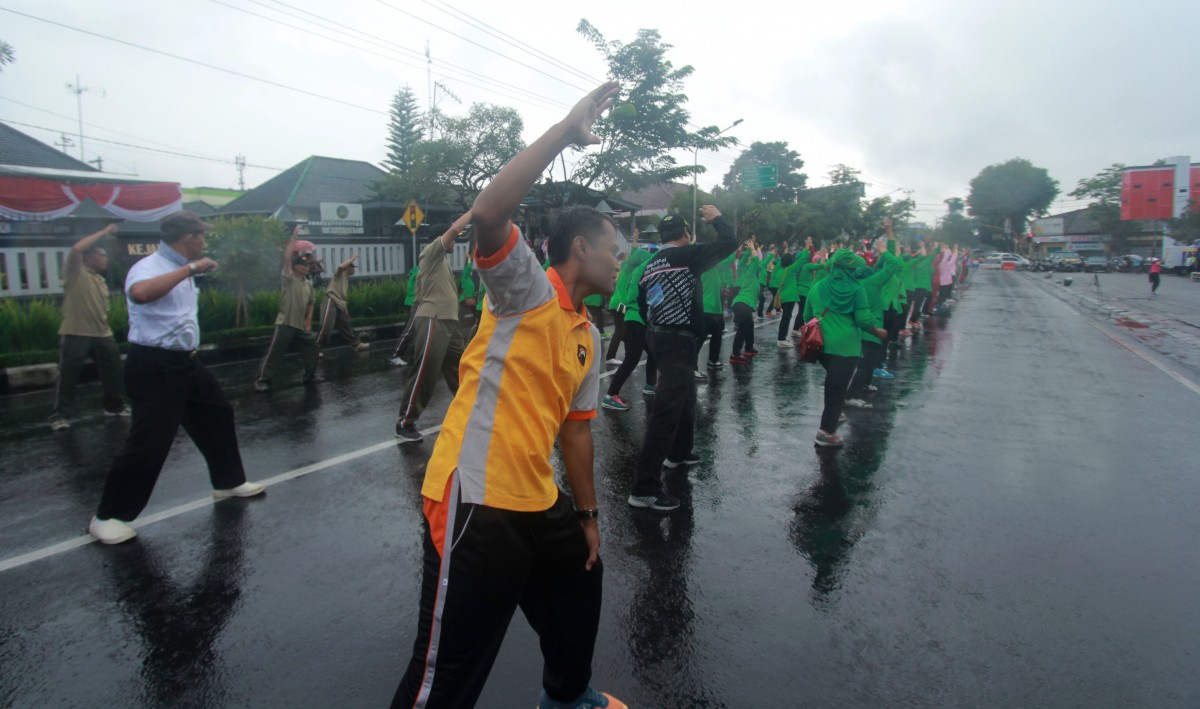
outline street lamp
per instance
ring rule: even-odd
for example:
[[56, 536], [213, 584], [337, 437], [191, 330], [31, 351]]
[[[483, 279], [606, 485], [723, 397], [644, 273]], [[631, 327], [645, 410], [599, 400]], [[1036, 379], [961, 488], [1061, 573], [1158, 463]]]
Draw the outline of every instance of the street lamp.
[[[701, 147], [697, 146], [694, 151], [693, 191], [693, 212], [692, 231], [694, 235], [697, 231], [698, 215], [698, 206], [697, 202], [698, 198], [697, 178], [698, 168], [698, 152]], [[725, 132], [735, 127], [744, 121], [738, 118], [736, 121], [726, 128], [718, 132], [714, 137], [718, 137]]]

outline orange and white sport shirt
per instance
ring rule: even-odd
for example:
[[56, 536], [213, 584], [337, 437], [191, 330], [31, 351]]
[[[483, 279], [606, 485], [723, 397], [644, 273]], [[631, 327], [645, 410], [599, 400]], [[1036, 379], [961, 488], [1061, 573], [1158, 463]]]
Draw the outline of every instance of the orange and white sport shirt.
[[479, 329], [461, 358], [459, 390], [448, 411], [427, 468], [422, 493], [429, 500], [442, 501], [450, 476], [457, 470], [462, 502], [518, 511], [542, 511], [551, 507], [559, 496], [549, 458], [561, 425], [568, 419], [594, 419], [599, 396], [601, 337], [580, 309], [576, 311], [556, 270], [543, 271], [533, 251], [526, 246], [515, 224], [505, 245], [491, 257], [476, 256], [476, 266], [488, 293]]

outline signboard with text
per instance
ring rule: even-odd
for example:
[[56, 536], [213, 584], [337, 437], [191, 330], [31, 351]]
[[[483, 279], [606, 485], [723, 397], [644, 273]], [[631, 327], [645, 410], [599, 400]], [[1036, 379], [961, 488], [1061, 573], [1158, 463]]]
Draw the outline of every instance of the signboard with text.
[[321, 234], [363, 234], [363, 209], [361, 204], [320, 202], [320, 222], [310, 222], [308, 226], [321, 228]]

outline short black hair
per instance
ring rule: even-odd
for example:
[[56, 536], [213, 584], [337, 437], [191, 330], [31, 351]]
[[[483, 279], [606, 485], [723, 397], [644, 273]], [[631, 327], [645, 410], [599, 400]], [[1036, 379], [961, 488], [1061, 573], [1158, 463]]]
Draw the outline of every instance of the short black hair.
[[558, 217], [547, 243], [547, 255], [551, 266], [558, 265], [568, 260], [572, 242], [575, 236], [583, 236], [591, 243], [602, 234], [606, 223], [615, 227], [615, 223], [609, 215], [590, 207], [582, 206], [574, 206], [564, 210]]
[[788, 253], [783, 255], [781, 259], [781, 263], [782, 267], [786, 268], [790, 266], [795, 262], [796, 257], [793, 253]]

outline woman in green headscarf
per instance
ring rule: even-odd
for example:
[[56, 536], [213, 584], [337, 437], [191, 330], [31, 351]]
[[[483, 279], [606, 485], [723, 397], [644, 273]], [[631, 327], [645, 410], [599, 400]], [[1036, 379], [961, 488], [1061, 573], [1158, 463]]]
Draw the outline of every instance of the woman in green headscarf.
[[836, 431], [847, 389], [862, 353], [862, 332], [884, 339], [887, 332], [874, 325], [866, 292], [854, 277], [855, 270], [866, 265], [865, 260], [848, 249], [840, 249], [828, 259], [829, 275], [811, 288], [805, 307], [805, 321], [817, 316], [824, 342], [824, 348], [819, 360], [826, 371], [824, 390], [824, 409], [815, 442], [818, 446], [841, 446], [843, 441]]

